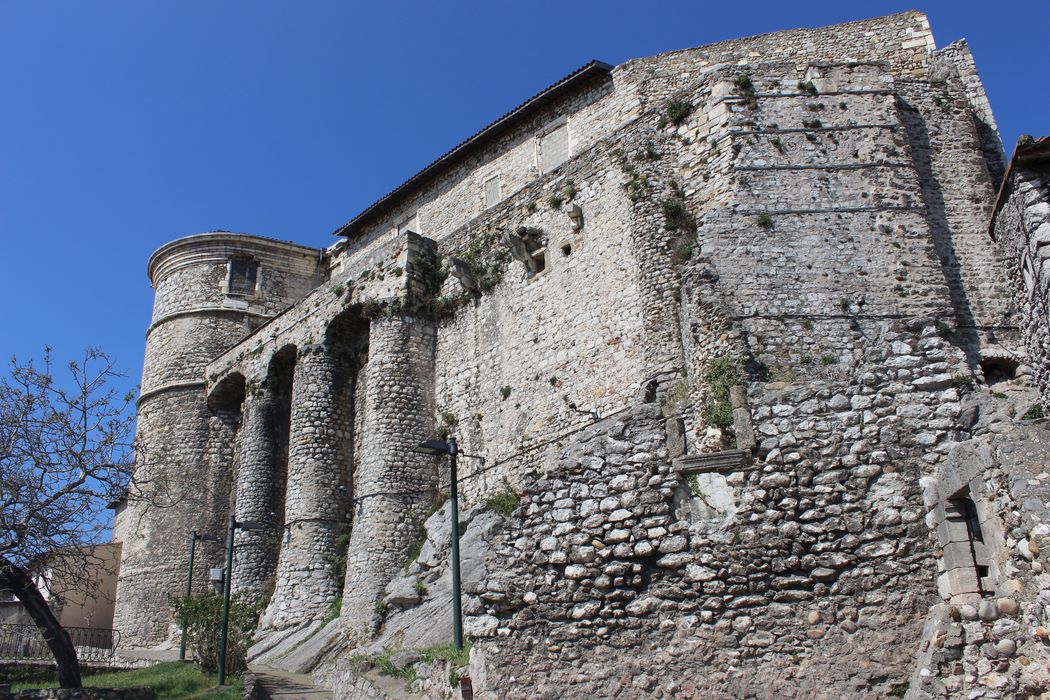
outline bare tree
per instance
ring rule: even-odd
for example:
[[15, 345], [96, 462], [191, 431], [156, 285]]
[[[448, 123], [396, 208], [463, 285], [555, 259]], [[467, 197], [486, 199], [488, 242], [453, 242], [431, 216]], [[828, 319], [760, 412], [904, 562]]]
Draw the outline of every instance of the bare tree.
[[[65, 592], [58, 587], [75, 582], [90, 586], [90, 577], [81, 576], [93, 545], [98, 542], [108, 528], [107, 505], [127, 493], [132, 463], [130, 443], [134, 422], [132, 393], [120, 394], [113, 383], [124, 375], [117, 372], [109, 355], [90, 347], [81, 360], [68, 363], [68, 372], [58, 377], [53, 367], [51, 349], [47, 347], [42, 365], [12, 359], [6, 374], [0, 377], [0, 588], [14, 593], [40, 630], [56, 660], [61, 687], [81, 687], [79, 662], [69, 634], [60, 626], [43, 593], [59, 599]], [[51, 576], [36, 575], [47, 570]]]

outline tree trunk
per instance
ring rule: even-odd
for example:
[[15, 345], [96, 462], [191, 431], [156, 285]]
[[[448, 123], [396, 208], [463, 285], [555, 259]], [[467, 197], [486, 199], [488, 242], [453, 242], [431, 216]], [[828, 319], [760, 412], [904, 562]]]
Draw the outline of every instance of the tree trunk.
[[75, 648], [69, 635], [62, 627], [31, 578], [23, 569], [13, 564], [4, 557], [0, 557], [0, 587], [10, 590], [20, 601], [37, 626], [54, 657], [58, 668], [58, 681], [62, 688], [82, 688], [79, 663]]

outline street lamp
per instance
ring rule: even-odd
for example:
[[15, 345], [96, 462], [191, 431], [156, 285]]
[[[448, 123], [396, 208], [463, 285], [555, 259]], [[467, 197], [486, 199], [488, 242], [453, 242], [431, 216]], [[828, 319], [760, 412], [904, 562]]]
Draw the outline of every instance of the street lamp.
[[457, 443], [455, 437], [450, 437], [447, 442], [439, 439], [428, 440], [415, 447], [414, 452], [433, 456], [448, 455], [450, 459], [450, 486], [451, 534], [453, 627], [454, 643], [457, 651], [463, 651], [463, 630], [460, 587], [461, 583], [460, 570], [457, 470]]
[[266, 528], [265, 524], [252, 521], [237, 521], [232, 513], [229, 518], [229, 526], [227, 538], [227, 551], [224, 590], [223, 611], [220, 644], [220, 652], [218, 662], [218, 686], [223, 686], [225, 682], [226, 668], [226, 659], [228, 639], [229, 615], [231, 596], [232, 570], [233, 558], [234, 537], [236, 529], [247, 530], [262, 530]]
[[[186, 585], [185, 598], [190, 598], [192, 594], [193, 567], [194, 563], [196, 542], [222, 542], [222, 538], [214, 535], [203, 535], [193, 530], [190, 537], [189, 556], [189, 567]], [[181, 631], [179, 653], [179, 661], [185, 661], [186, 639], [186, 633], [185, 626], [183, 623]]]

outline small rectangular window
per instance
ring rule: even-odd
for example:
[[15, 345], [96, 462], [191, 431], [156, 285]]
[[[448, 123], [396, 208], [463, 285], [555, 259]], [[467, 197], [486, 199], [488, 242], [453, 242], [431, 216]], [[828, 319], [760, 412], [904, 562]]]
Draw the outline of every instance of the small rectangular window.
[[227, 286], [227, 293], [234, 295], [251, 296], [256, 293], [258, 274], [258, 262], [250, 257], [235, 257], [230, 259]]
[[397, 229], [398, 233], [412, 232], [418, 234], [420, 233], [418, 218], [418, 212], [406, 218], [399, 223]]
[[489, 208], [495, 205], [501, 200], [500, 175], [495, 175], [484, 181], [484, 193], [485, 207]]
[[548, 173], [556, 168], [569, 158], [569, 141], [567, 124], [563, 123], [550, 130], [540, 137], [539, 145], [540, 153], [540, 165], [542, 173]]

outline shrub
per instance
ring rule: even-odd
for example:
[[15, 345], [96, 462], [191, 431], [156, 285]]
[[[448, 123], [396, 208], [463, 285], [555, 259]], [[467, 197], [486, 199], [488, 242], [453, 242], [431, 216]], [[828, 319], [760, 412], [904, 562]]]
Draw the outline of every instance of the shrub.
[[1034, 404], [1023, 414], [1022, 418], [1026, 420], [1033, 420], [1045, 418], [1044, 408], [1041, 404]]
[[715, 427], [726, 428], [733, 424], [733, 412], [730, 400], [730, 388], [741, 382], [736, 360], [727, 356], [719, 356], [709, 362], [703, 374], [703, 381], [709, 387], [701, 413], [702, 417], [706, 423]]
[[814, 96], [818, 94], [818, 90], [812, 81], [798, 81], [798, 89], [802, 92], [807, 93]]
[[489, 511], [505, 516], [510, 516], [519, 505], [521, 500], [520, 496], [513, 488], [510, 483], [505, 480], [500, 490], [487, 496], [482, 503], [482, 509]]
[[757, 109], [757, 101], [755, 97], [753, 83], [749, 76], [741, 75], [734, 80], [734, 85], [740, 94], [745, 98], [742, 103], [750, 109]]
[[666, 198], [661, 200], [661, 207], [665, 220], [665, 229], [670, 230], [689, 232], [695, 232], [696, 228], [696, 222], [694, 217], [687, 209], [685, 202], [682, 198], [675, 196], [676, 197]]
[[774, 222], [771, 216], [766, 213], [758, 214], [755, 219], [756, 224], [761, 228], [765, 230], [771, 230], [774, 226]]
[[668, 124], [679, 126], [685, 122], [694, 110], [694, 106], [691, 101], [675, 99], [668, 102], [665, 108], [664, 114], [660, 120], [660, 128], [664, 128]]
[[512, 392], [512, 387], [508, 385], [503, 385], [500, 390], [500, 393], [502, 400], [508, 399]]
[[[212, 673], [217, 671], [219, 658], [223, 603], [222, 596], [212, 594], [201, 597], [179, 598], [169, 598], [177, 622], [185, 629], [187, 645], [203, 672]], [[261, 612], [258, 606], [249, 604], [236, 595], [231, 600], [229, 615], [229, 625], [226, 664], [227, 673], [238, 676], [247, 668], [246, 655]]]

